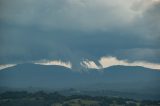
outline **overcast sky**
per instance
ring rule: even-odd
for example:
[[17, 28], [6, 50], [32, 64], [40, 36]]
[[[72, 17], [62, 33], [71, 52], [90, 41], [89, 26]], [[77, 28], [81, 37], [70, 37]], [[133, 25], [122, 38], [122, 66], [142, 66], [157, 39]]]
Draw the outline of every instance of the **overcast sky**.
[[0, 0], [0, 64], [13, 64], [20, 63], [43, 60], [55, 60], [70, 61], [73, 65], [73, 67], [79, 67], [81, 61], [88, 59], [94, 61], [98, 66], [98, 60], [102, 57], [106, 56], [110, 56], [115, 57], [122, 60], [126, 60], [131, 62], [136, 61], [144, 61], [154, 63], [160, 63], [160, 0]]

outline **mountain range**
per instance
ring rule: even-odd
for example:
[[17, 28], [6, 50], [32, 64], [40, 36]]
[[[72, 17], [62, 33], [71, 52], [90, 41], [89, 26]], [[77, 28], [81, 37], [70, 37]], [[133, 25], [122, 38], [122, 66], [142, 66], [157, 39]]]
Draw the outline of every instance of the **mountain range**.
[[112, 66], [107, 68], [101, 69], [88, 69], [80, 71], [72, 70], [72, 69], [61, 66], [54, 65], [50, 66], [34, 64], [27, 63], [25, 64], [21, 64], [1, 70], [0, 73], [0, 87], [17, 88], [30, 88], [28, 87], [47, 89], [52, 89], [56, 90], [61, 89], [67, 89], [71, 88], [87, 90], [89, 91], [93, 90], [109, 90], [123, 92], [127, 92], [138, 93], [154, 95], [158, 96], [160, 99], [160, 70], [155, 70], [142, 67], [138, 66]]

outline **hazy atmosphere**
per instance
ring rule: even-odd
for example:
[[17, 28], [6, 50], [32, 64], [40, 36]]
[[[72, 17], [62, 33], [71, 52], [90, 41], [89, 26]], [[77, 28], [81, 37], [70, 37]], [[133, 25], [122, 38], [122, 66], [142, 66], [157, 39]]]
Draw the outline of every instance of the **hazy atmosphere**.
[[[0, 0], [0, 62], [1, 66], [9, 64], [13, 64], [33, 62], [46, 62], [59, 61], [66, 62], [72, 64], [72, 68], [80, 69], [82, 63], [89, 63], [91, 67], [101, 67], [108, 63], [100, 63], [101, 58], [115, 58], [115, 60], [122, 61], [129, 63], [141, 62], [145, 66], [149, 66], [144, 64], [147, 63], [152, 67], [154, 67], [150, 65], [155, 65], [157, 69], [160, 69], [160, 23], [159, 19], [160, 19], [160, 0]], [[121, 64], [116, 62], [115, 62], [115, 64]]]
[[0, 106], [160, 106], [160, 0], [0, 0]]

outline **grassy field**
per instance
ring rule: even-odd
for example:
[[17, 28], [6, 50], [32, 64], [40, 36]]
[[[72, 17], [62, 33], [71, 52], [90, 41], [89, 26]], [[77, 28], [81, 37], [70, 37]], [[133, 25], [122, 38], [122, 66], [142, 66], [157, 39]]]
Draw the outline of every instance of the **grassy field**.
[[51, 106], [100, 106], [98, 104], [100, 103], [97, 101], [91, 100], [77, 99], [71, 99], [73, 100], [66, 101], [62, 103], [51, 104], [53, 105]]
[[127, 98], [115, 97], [101, 96], [97, 96], [81, 95], [71, 95], [65, 96], [58, 93], [59, 92], [47, 93], [42, 91], [38, 92], [31, 93], [24, 91], [22, 92], [5, 92], [0, 94], [0, 106], [160, 106], [160, 100], [152, 101], [154, 100], [136, 100]]

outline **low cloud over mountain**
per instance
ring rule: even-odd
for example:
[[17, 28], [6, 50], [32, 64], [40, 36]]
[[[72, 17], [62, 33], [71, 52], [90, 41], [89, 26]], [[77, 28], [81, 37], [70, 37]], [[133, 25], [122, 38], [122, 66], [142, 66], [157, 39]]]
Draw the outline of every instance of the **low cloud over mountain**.
[[[160, 49], [159, 45], [160, 39], [159, 31], [160, 27], [160, 13], [159, 15], [160, 7], [160, 0], [123, 0], [119, 1], [115, 0], [50, 0], [1, 0], [0, 3], [0, 60], [0, 64], [15, 64], [35, 61], [44, 60], [51, 61], [55, 60], [59, 60], [72, 63], [72, 67], [77, 69], [81, 67], [81, 62], [87, 59], [92, 61], [92, 67], [100, 66], [99, 59], [100, 61], [101, 57], [107, 56], [117, 57], [117, 60], [125, 60], [129, 63], [135, 64], [135, 61], [140, 63], [136, 63], [144, 66], [144, 64], [138, 61], [144, 61], [150, 68], [152, 63], [160, 64]], [[158, 67], [155, 65], [152, 67]]]

